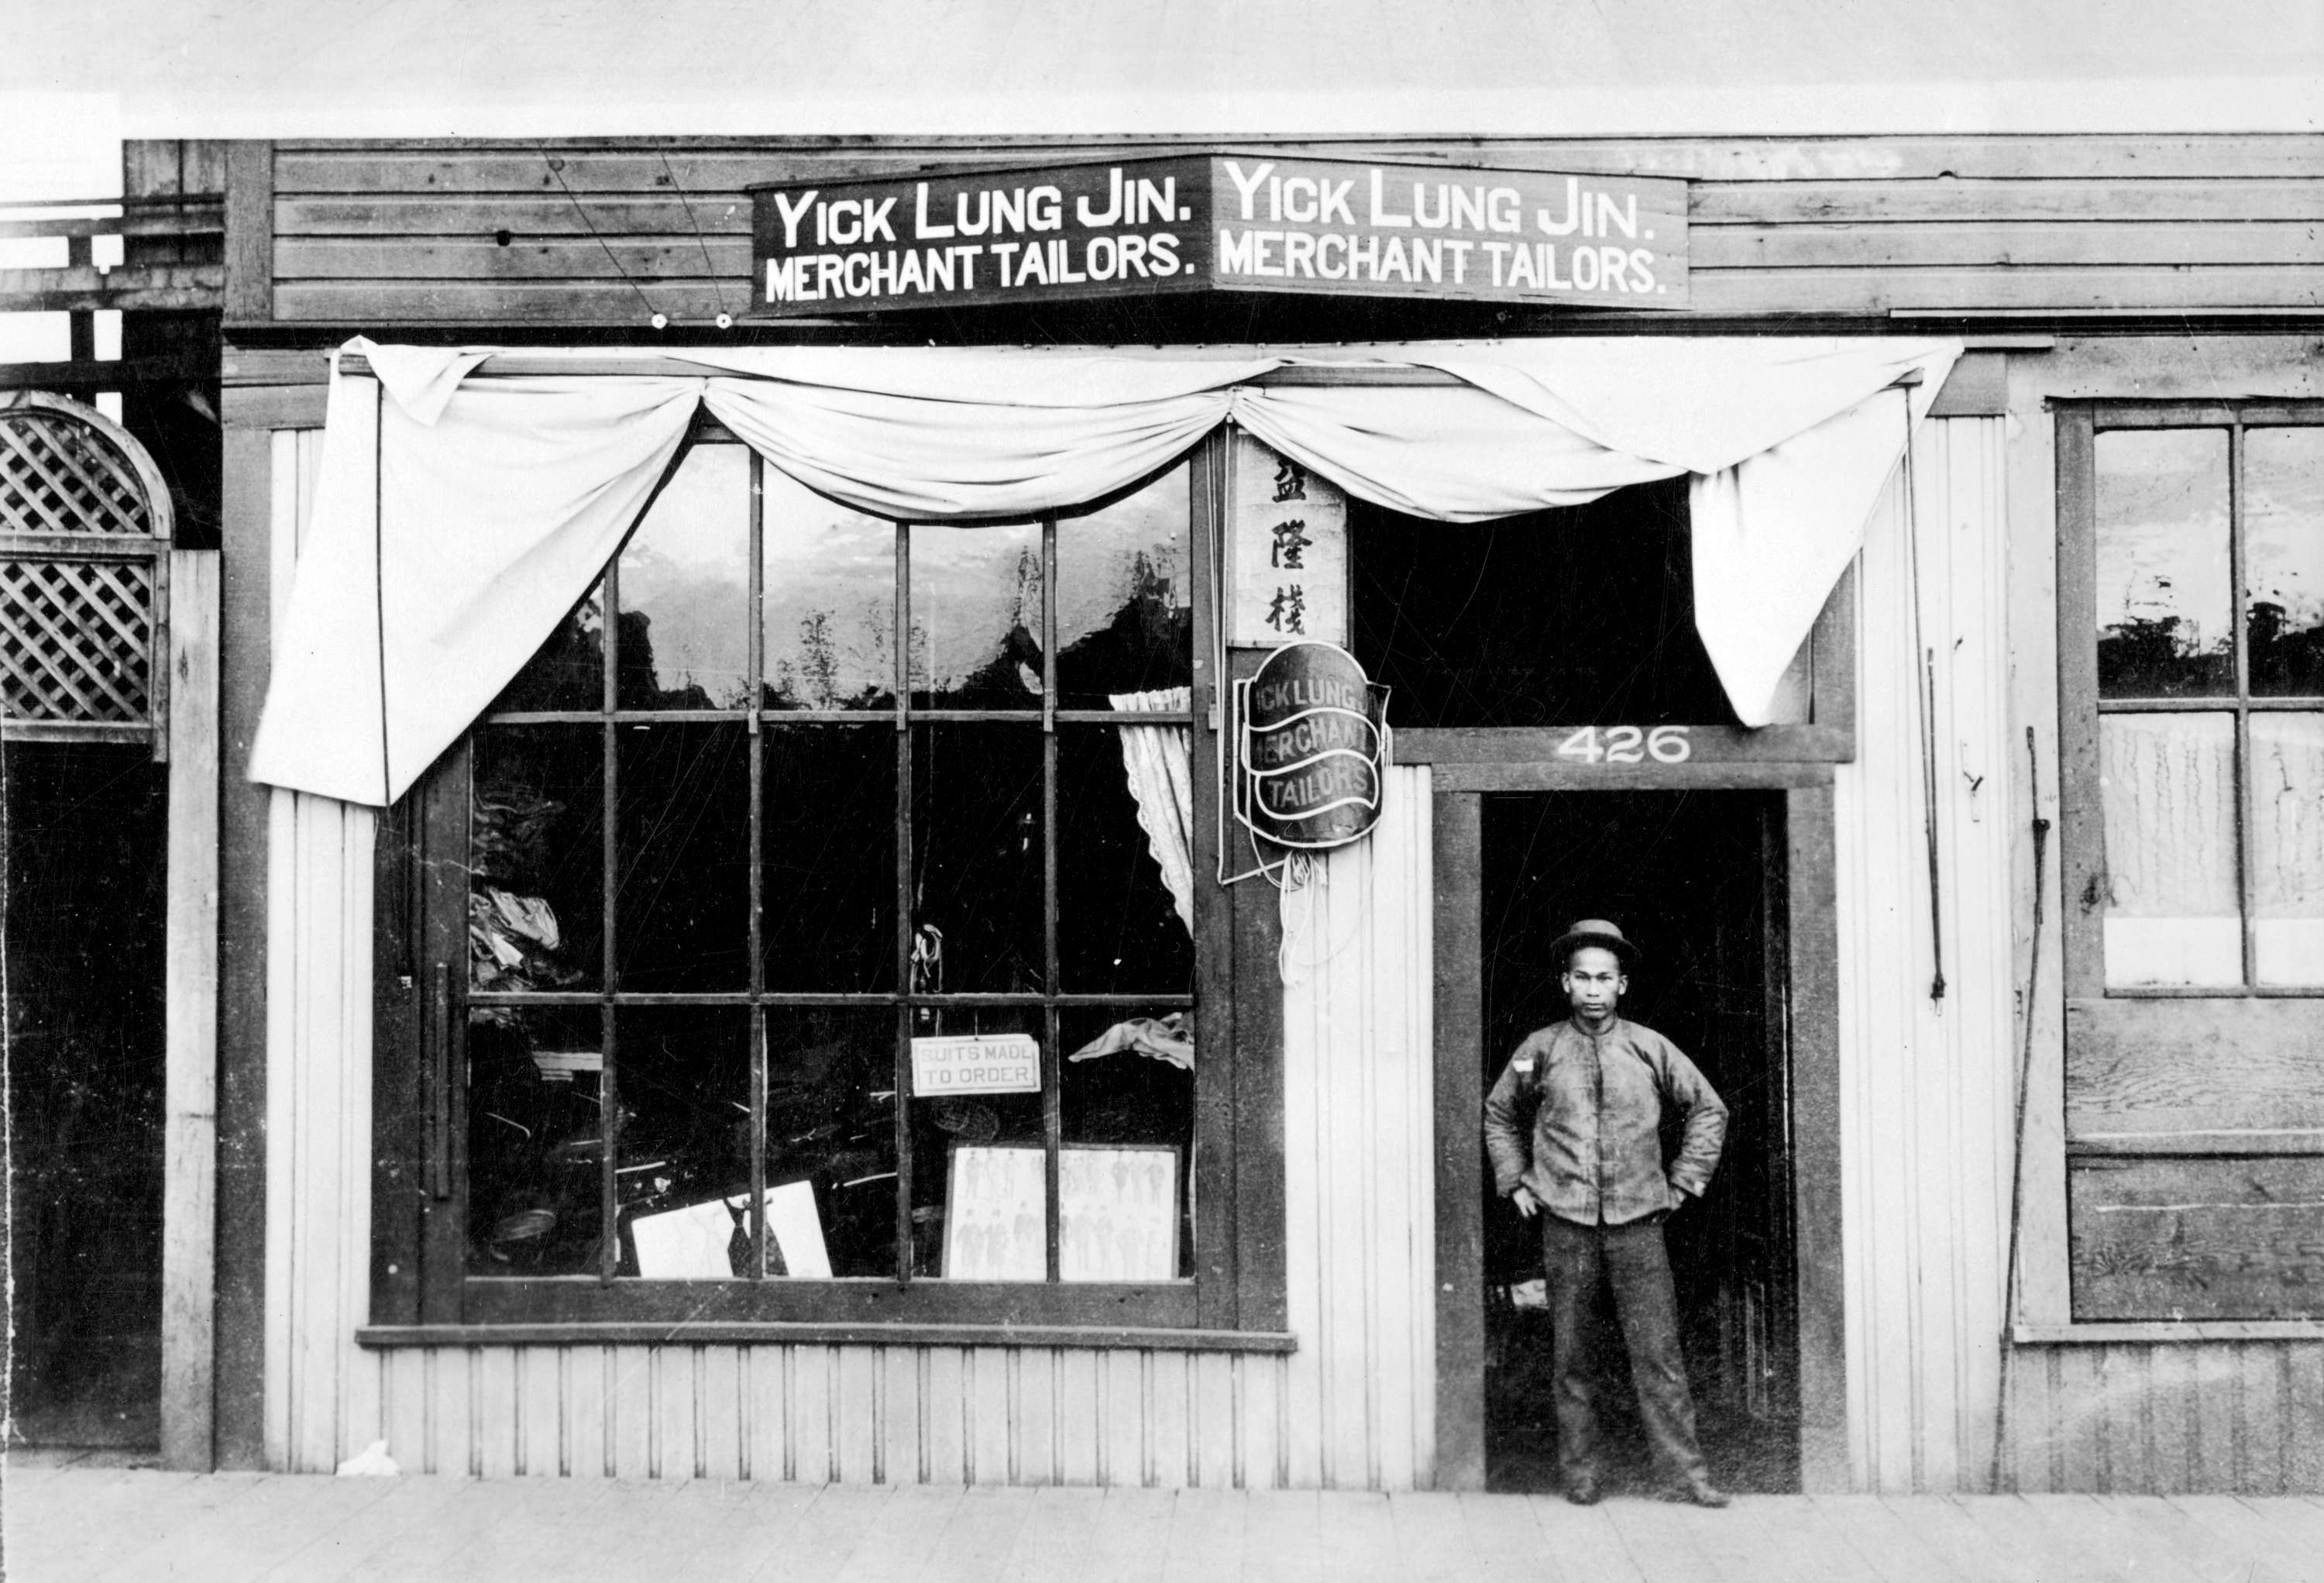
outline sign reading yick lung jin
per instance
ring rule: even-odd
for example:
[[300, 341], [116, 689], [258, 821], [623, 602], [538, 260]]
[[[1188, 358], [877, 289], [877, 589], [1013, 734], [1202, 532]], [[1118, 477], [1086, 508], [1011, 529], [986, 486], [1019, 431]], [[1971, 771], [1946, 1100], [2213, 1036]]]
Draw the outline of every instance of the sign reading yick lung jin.
[[1687, 303], [1687, 194], [1683, 181], [1246, 155], [1183, 156], [935, 174], [918, 178], [754, 187], [753, 313], [775, 316], [1160, 294], [1213, 290], [1672, 309]]
[[1240, 757], [1235, 802], [1237, 814], [1255, 833], [1279, 847], [1320, 850], [1362, 838], [1379, 819], [1383, 782], [1385, 690], [1371, 686], [1360, 664], [1345, 650], [1323, 642], [1299, 642], [1275, 651], [1249, 680], [1238, 684]]

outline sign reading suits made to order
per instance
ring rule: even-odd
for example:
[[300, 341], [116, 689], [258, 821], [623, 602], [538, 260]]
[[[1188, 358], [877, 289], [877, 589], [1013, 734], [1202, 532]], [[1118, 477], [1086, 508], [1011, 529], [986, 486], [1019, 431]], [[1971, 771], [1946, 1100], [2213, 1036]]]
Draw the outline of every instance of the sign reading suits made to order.
[[1683, 181], [1246, 155], [1112, 161], [877, 180], [754, 187], [753, 313], [774, 316], [1099, 298], [1217, 290], [1663, 309], [1687, 305], [1687, 196]]
[[1038, 1093], [1041, 1087], [1039, 1047], [1034, 1039], [1024, 1033], [912, 1038], [913, 1096], [922, 1097], [973, 1093]]
[[1344, 845], [1364, 837], [1378, 820], [1383, 787], [1385, 690], [1371, 686], [1357, 660], [1335, 644], [1305, 641], [1274, 651], [1249, 680], [1237, 683], [1240, 742], [1235, 807], [1238, 817], [1259, 836], [1279, 847], [1317, 850]]

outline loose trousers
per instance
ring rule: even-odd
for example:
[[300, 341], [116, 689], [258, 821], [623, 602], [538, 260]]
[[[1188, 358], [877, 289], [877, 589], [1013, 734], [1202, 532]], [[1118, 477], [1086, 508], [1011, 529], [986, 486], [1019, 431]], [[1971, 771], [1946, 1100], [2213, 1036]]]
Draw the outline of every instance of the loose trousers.
[[1560, 1471], [1566, 1480], [1598, 1475], [1597, 1373], [1591, 1333], [1595, 1294], [1601, 1278], [1610, 1284], [1647, 1438], [1659, 1476], [1670, 1481], [1704, 1473], [1677, 1328], [1672, 1281], [1660, 1217], [1617, 1226], [1582, 1225], [1544, 1212], [1540, 1215], [1547, 1291], [1554, 1330], [1553, 1385], [1558, 1427]]

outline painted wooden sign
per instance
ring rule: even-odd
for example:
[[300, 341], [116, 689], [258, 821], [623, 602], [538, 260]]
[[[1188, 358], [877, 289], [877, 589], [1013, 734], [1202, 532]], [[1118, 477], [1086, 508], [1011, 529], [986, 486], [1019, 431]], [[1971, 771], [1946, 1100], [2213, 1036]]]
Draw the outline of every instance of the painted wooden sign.
[[1260, 837], [1278, 847], [1317, 850], [1345, 845], [1364, 837], [1378, 820], [1383, 787], [1385, 690], [1373, 687], [1354, 658], [1335, 645], [1313, 642], [1292, 644], [1271, 654], [1251, 679], [1238, 684], [1239, 754], [1236, 812]]
[[1276, 647], [1309, 639], [1344, 645], [1349, 640], [1349, 570], [1346, 497], [1335, 486], [1238, 430], [1230, 453], [1230, 520], [1227, 538], [1228, 643], [1238, 647]]
[[909, 178], [754, 186], [752, 314], [775, 316], [1061, 301], [1220, 290], [1662, 309], [1684, 307], [1687, 294], [1687, 189], [1684, 181], [1241, 155], [1186, 155], [1001, 170], [978, 169]]
[[927, 1037], [915, 1037], [911, 1041], [914, 1096], [920, 1097], [970, 1094], [1038, 1092], [1041, 1086], [1038, 1042], [1026, 1033]]

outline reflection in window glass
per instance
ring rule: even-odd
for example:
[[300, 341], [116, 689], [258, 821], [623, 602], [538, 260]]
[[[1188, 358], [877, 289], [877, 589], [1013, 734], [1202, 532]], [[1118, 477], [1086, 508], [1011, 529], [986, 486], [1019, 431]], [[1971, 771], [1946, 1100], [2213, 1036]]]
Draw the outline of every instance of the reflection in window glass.
[[614, 732], [618, 761], [616, 945], [620, 987], [625, 990], [696, 992], [741, 990], [748, 986], [750, 736], [742, 722], [710, 724], [623, 724]]
[[2101, 697], [2147, 698], [2227, 693], [2234, 690], [2230, 592], [2228, 432], [2210, 429], [2107, 431], [2096, 436], [2096, 568], [2098, 677]]
[[2253, 429], [2246, 432], [2244, 503], [2246, 526], [2246, 633], [2251, 691], [2257, 696], [2324, 696], [2324, 427]]
[[604, 588], [600, 583], [564, 618], [492, 707], [492, 712], [545, 711], [599, 712], [604, 707]]
[[896, 525], [825, 500], [769, 465], [763, 468], [762, 545], [764, 656], [763, 707], [772, 708], [892, 708]]
[[1057, 527], [1057, 671], [1062, 707], [1106, 708], [1106, 695], [1188, 685], [1191, 680], [1192, 597], [1188, 575], [1189, 471], [1182, 464], [1146, 487], [1090, 515], [1064, 519]]
[[1043, 686], [1043, 569], [1041, 528], [1037, 523], [1016, 525], [971, 528], [915, 525], [910, 532], [911, 684], [914, 706], [938, 708], [1039, 708]]
[[859, 992], [893, 989], [897, 956], [895, 929], [896, 750], [893, 727], [802, 725], [770, 727], [764, 734], [762, 921], [766, 988], [779, 992]]
[[595, 726], [485, 726], [475, 735], [470, 823], [469, 983], [476, 990], [512, 992], [565, 990], [596, 986], [602, 967], [603, 736]]
[[477, 1008], [470, 1015], [466, 1043], [467, 1097], [468, 1266], [472, 1275], [526, 1276], [596, 1273], [601, 1254], [602, 1019], [597, 1007], [575, 1008]]
[[729, 1006], [622, 1007], [616, 1010], [616, 1090], [620, 1105], [615, 1187], [622, 1241], [620, 1275], [669, 1279], [725, 1279], [748, 1273], [750, 1157], [750, 1059], [748, 1011]]
[[2273, 986], [2324, 986], [2324, 714], [2254, 713], [2251, 717], [2252, 857], [2255, 872], [2254, 948], [2256, 983]]
[[1041, 992], [1046, 979], [1042, 736], [1028, 726], [918, 725], [912, 728], [912, 906], [916, 940], [913, 990], [919, 992]]
[[701, 445], [688, 451], [619, 556], [620, 642], [618, 690], [620, 708], [641, 709], [740, 708], [748, 706], [748, 451], [736, 445]]
[[2100, 718], [2100, 766], [2108, 901], [2105, 924], [2106, 979], [2109, 986], [2228, 986], [2242, 981], [2242, 940], [2236, 871], [2233, 716], [2226, 713], [2110, 714]]
[[[1063, 991], [1077, 994], [1186, 993], [1191, 990], [1195, 958], [1190, 932], [1192, 794], [1185, 771], [1188, 729], [1182, 726], [1067, 726], [1058, 727], [1058, 942]], [[1183, 911], [1155, 851], [1162, 847], [1188, 893]]]

